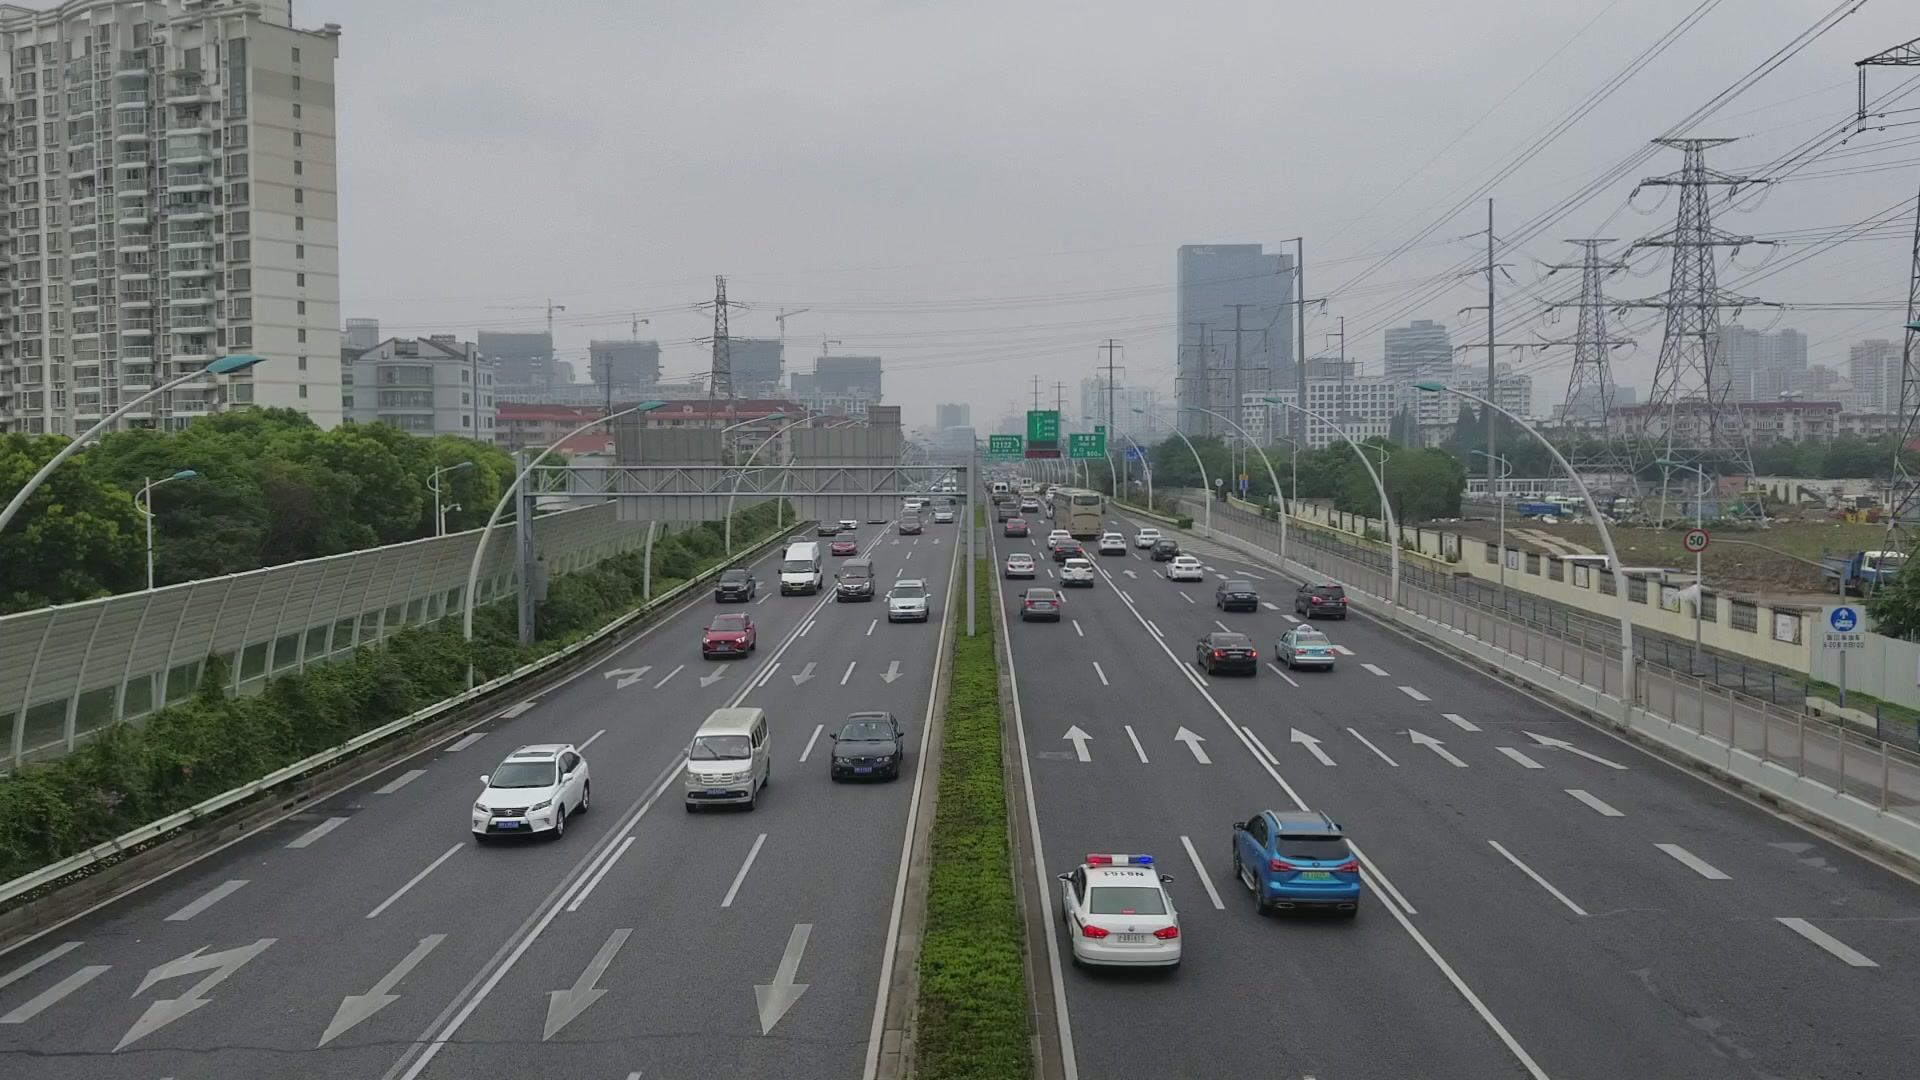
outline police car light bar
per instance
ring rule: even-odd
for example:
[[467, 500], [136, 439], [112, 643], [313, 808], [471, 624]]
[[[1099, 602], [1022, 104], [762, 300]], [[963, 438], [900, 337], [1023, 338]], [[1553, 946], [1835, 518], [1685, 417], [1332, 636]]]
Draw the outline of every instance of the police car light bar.
[[1152, 857], [1147, 855], [1129, 855], [1091, 854], [1086, 857], [1087, 865], [1095, 866], [1108, 865], [1152, 865], [1153, 861]]

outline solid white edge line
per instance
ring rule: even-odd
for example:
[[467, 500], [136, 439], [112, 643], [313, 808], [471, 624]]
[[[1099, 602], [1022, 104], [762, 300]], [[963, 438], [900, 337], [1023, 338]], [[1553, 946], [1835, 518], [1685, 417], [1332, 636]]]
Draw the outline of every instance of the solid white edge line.
[[1668, 843], [1656, 843], [1655, 847], [1662, 851], [1708, 880], [1730, 880], [1730, 876], [1724, 873], [1678, 844]]
[[730, 908], [737, 894], [768, 837], [766, 833], [759, 833], [755, 839], [740, 868], [723, 898], [720, 906], [724, 909]]
[[1300, 685], [1288, 674], [1273, 662], [1269, 661], [1266, 666], [1278, 676], [1296, 688]]
[[628, 835], [579, 891], [566, 907], [568, 913], [577, 912], [601, 881], [610, 871], [615, 863], [635, 841], [636, 837]]
[[1364, 745], [1371, 750], [1390, 766], [1398, 767], [1398, 763], [1353, 727], [1348, 727], [1345, 729]]
[[1625, 816], [1623, 812], [1618, 810], [1597, 797], [1582, 789], [1564, 789], [1568, 794], [1602, 815], [1608, 817], [1621, 817]]
[[[862, 1076], [864, 1080], [876, 1080], [885, 1028], [886, 1003], [894, 969], [907, 888], [909, 868], [925, 776], [926, 760], [942, 665], [957, 629], [953, 618], [943, 618], [943, 640], [937, 642], [930, 681], [927, 707], [923, 715], [922, 732], [888, 924]], [[955, 594], [964, 588], [964, 576], [959, 570], [965, 544], [955, 543], [950, 561], [948, 585], [949, 606]], [[985, 546], [989, 575], [995, 560], [990, 535]], [[1001, 591], [996, 581], [991, 590], [998, 597]]]
[[285, 845], [286, 849], [304, 849], [320, 839], [347, 821], [348, 817], [331, 817], [316, 825]]
[[[1043, 926], [1062, 1063], [1063, 1080], [1078, 1080], [1079, 1075], [1054, 920], [1056, 911], [1054, 893], [1049, 884], [1053, 879], [1046, 871], [1028, 744], [1010, 635], [1003, 635], [1009, 638], [1000, 654], [1005, 658], [1016, 733], [1020, 746], [1023, 796], [1028, 817], [1037, 887], [1044, 915]], [[1004, 591], [996, 588], [994, 593], [1003, 626], [1007, 626]], [[870, 1072], [864, 1080], [874, 1080]]]
[[396, 902], [433, 871], [464, 848], [466, 844], [455, 844], [417, 873], [398, 889], [365, 915], [366, 920], [375, 918]]
[[1243, 725], [1242, 729], [1247, 737], [1252, 739], [1258, 750], [1269, 762], [1277, 765], [1278, 759], [1273, 753], [1250, 728]]
[[824, 724], [816, 724], [814, 729], [806, 744], [798, 761], [803, 764], [807, 762], [811, 752], [824, 728]]
[[1131, 725], [1124, 725], [1124, 729], [1141, 763], [1148, 764], [1149, 760]]
[[1879, 967], [1876, 962], [1815, 926], [1805, 919], [1796, 917], [1780, 917], [1775, 920], [1786, 926], [1850, 966], [1857, 967]]
[[1488, 843], [1501, 855], [1575, 914], [1581, 916], [1588, 916], [1587, 912], [1544, 878], [1523, 862], [1497, 841], [1489, 839]]
[[1209, 899], [1215, 909], [1224, 910], [1225, 906], [1209, 877], [1200, 856], [1188, 836], [1182, 835], [1180, 839], [1195, 869], [1197, 878], [1204, 888]]

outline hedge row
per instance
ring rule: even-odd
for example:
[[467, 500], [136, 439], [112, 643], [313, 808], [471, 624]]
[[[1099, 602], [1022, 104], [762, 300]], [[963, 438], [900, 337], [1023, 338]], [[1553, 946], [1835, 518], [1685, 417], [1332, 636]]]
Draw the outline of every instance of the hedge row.
[[[481, 681], [504, 673], [588, 635], [641, 603], [644, 554], [635, 550], [552, 580], [536, 622], [536, 644], [519, 646], [513, 604], [495, 602], [476, 613], [474, 641], [465, 642], [458, 618], [403, 631], [340, 662], [273, 678], [259, 696], [229, 696], [230, 670], [218, 657], [209, 658], [199, 690], [192, 698], [139, 722], [115, 725], [65, 757], [0, 778], [0, 881], [11, 880], [219, 794], [465, 690], [469, 662]], [[656, 596], [724, 560], [722, 524], [710, 522], [655, 541], [653, 585]], [[769, 502], [735, 513], [735, 540], [746, 548], [774, 533], [775, 506]]]
[[[964, 605], [953, 606], [956, 626], [951, 690], [945, 715], [936, 814], [931, 834], [927, 916], [919, 963], [920, 980], [914, 1074], [918, 1080], [1004, 1080], [1032, 1075], [1022, 927], [1016, 903], [1004, 780], [995, 633], [991, 618], [982, 623], [977, 637], [963, 634]], [[995, 576], [991, 559], [976, 565], [976, 606], [990, 612]]]

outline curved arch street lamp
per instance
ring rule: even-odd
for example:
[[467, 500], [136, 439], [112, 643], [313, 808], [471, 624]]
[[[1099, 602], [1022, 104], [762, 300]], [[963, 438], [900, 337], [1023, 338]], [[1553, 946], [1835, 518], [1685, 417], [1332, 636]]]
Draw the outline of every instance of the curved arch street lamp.
[[1177, 424], [1172, 424], [1157, 414], [1148, 410], [1136, 407], [1131, 409], [1133, 413], [1143, 415], [1170, 429], [1187, 446], [1195, 461], [1202, 480], [1204, 499], [1204, 533], [1211, 538], [1211, 522], [1212, 486], [1206, 474], [1203, 461], [1188, 437], [1180, 431]]
[[1382, 477], [1360, 443], [1353, 439], [1350, 433], [1323, 415], [1290, 402], [1265, 396], [1264, 401], [1294, 410], [1334, 431], [1354, 450], [1376, 486], [1387, 529], [1387, 541], [1390, 557], [1390, 603], [1399, 605], [1400, 560], [1400, 546], [1397, 522]]
[[1244, 427], [1223, 414], [1196, 406], [1185, 406], [1182, 410], [1200, 412], [1218, 418], [1234, 428], [1256, 451], [1262, 459], [1276, 496], [1280, 501], [1280, 559], [1285, 560], [1287, 556], [1288, 540], [1288, 519], [1290, 515], [1289, 500], [1281, 494], [1281, 489], [1271, 462], [1258, 442]]
[[66, 445], [32, 476], [0, 512], [0, 530], [4, 530], [37, 488], [43, 484], [56, 468], [127, 413], [159, 394], [207, 375], [225, 375], [247, 370], [264, 361], [266, 357], [250, 354], [241, 354], [217, 358], [200, 368], [172, 379], [123, 404]]
[[[785, 424], [777, 429], [755, 447], [745, 462], [738, 467], [729, 497], [724, 528], [724, 548], [726, 557], [731, 558], [731, 532], [735, 501], [739, 487], [747, 469], [751, 467], [758, 454], [782, 434], [793, 427], [813, 419], [806, 415]], [[762, 419], [784, 418], [784, 414], [776, 414]]]

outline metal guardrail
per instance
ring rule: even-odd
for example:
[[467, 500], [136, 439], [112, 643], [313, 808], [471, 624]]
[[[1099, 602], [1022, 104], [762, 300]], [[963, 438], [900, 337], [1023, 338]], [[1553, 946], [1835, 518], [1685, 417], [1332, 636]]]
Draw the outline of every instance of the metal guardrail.
[[529, 677], [589, 649], [649, 613], [676, 602], [691, 591], [699, 589], [741, 559], [750, 559], [784, 541], [790, 530], [783, 529], [731, 560], [726, 560], [615, 620], [583, 639], [478, 686], [352, 738], [346, 742], [298, 761], [255, 781], [230, 790], [31, 873], [0, 884], [0, 906], [203, 819], [216, 814], [388, 738]]

